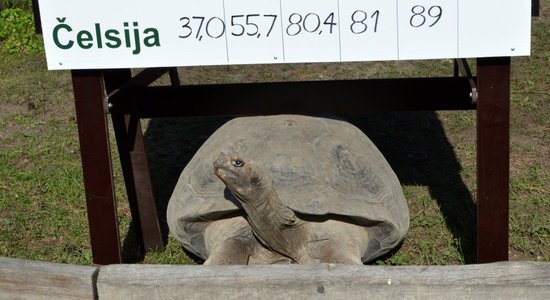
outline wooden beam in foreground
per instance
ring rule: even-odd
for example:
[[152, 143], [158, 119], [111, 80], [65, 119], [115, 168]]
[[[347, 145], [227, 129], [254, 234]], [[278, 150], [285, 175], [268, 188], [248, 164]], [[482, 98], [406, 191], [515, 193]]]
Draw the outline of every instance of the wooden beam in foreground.
[[502, 262], [482, 265], [440, 266], [355, 266], [322, 264], [312, 265], [231, 266], [213, 267], [189, 266], [117, 265], [101, 267], [97, 287], [99, 299], [307, 299], [484, 299], [550, 299], [550, 264], [526, 262]]

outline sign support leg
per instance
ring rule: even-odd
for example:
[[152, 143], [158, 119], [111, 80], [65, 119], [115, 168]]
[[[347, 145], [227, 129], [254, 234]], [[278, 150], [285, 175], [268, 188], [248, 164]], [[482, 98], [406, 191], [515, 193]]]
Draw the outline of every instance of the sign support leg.
[[[123, 174], [128, 198], [131, 211], [135, 234], [143, 251], [155, 249], [158, 250], [164, 249], [164, 244], [158, 219], [157, 212], [144, 144], [141, 123], [138, 115], [135, 109], [130, 114], [115, 113], [111, 113]], [[129, 69], [111, 70], [105, 72], [105, 81], [107, 93], [109, 93], [121, 86], [132, 78], [131, 73]]]
[[478, 183], [477, 198], [477, 257], [478, 263], [485, 263], [508, 260], [509, 204], [509, 148], [510, 132], [510, 57], [501, 58], [481, 58], [477, 60], [478, 105], [477, 110], [477, 176]]
[[102, 72], [97, 70], [88, 71], [72, 71], [72, 78], [80, 145], [83, 174], [91, 243], [93, 255], [93, 263], [101, 265], [121, 263], [120, 241], [118, 227], [111, 159], [107, 121], [103, 104], [105, 95]]

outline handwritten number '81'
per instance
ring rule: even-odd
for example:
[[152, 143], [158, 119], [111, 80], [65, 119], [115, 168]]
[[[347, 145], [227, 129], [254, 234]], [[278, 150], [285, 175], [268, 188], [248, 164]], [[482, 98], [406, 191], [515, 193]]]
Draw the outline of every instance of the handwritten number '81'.
[[[421, 27], [426, 24], [427, 20], [426, 14], [426, 7], [420, 5], [416, 5], [411, 8], [412, 15], [409, 21], [410, 25], [415, 28]], [[431, 6], [427, 11], [427, 15], [431, 18], [435, 20], [428, 27], [432, 27], [437, 24], [440, 20], [442, 16], [443, 12], [442, 7], [437, 5], [435, 6]]]

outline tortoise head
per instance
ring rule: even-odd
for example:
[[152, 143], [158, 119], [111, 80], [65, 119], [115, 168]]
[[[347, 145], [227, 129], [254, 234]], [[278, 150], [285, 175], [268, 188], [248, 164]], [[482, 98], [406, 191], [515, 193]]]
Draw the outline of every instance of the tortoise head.
[[214, 172], [224, 183], [231, 192], [238, 198], [243, 201], [256, 198], [262, 194], [271, 185], [271, 181], [259, 166], [254, 161], [245, 159], [239, 155], [228, 153], [221, 153], [219, 157], [214, 161]]

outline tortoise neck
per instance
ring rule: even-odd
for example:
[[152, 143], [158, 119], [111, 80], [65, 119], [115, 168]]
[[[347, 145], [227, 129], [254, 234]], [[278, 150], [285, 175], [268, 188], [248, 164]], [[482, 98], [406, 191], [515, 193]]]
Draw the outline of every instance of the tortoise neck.
[[274, 189], [271, 187], [260, 192], [252, 201], [241, 201], [249, 222], [256, 237], [267, 247], [298, 262], [301, 261], [299, 253], [305, 237], [305, 222], [299, 219], [294, 212], [285, 205], [280, 199]]

